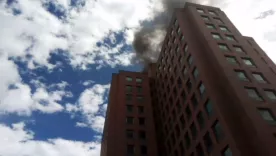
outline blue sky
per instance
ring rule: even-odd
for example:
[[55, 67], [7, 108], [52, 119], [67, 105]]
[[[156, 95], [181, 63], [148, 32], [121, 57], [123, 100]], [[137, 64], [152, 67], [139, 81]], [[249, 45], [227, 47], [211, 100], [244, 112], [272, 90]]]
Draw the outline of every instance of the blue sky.
[[[89, 0], [0, 0], [0, 84], [0, 156], [61, 156], [99, 156], [100, 148], [100, 142], [108, 99], [108, 95], [112, 73], [122, 70], [141, 71], [142, 66], [130, 61], [135, 55], [132, 48], [133, 34], [141, 27], [141, 23], [150, 22], [152, 17], [163, 9], [160, 0], [103, 0], [99, 1]], [[224, 0], [219, 2], [212, 0], [198, 0], [202, 4], [209, 4], [222, 8], [233, 22], [243, 34], [254, 37], [271, 58], [276, 61], [275, 47], [276, 41], [276, 16], [273, 12], [264, 18], [255, 19], [268, 10], [276, 10], [275, 0], [246, 0], [246, 2]], [[158, 37], [153, 39], [157, 44], [163, 40]]]

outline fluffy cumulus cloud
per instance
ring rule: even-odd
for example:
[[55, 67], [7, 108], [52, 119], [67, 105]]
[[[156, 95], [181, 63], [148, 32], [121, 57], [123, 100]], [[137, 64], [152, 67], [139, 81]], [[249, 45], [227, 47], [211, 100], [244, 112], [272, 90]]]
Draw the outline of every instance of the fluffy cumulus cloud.
[[[75, 67], [79, 67], [86, 70], [86, 64], [97, 64], [103, 66], [110, 66], [121, 65], [126, 66], [131, 63], [127, 61], [122, 61], [123, 58], [128, 59], [133, 55], [129, 51], [121, 50], [120, 47], [111, 47], [105, 44], [97, 47], [97, 43], [104, 43], [104, 38], [109, 38], [112, 44], [116, 42], [115, 32], [128, 30], [133, 32], [139, 25], [141, 21], [150, 18], [157, 5], [148, 0], [135, 0], [131, 1], [117, 0], [88, 1], [82, 0], [77, 1], [59, 0], [36, 0], [38, 1], [25, 0], [15, 1], [7, 6], [6, 0], [0, 2], [0, 19], [3, 23], [0, 27], [0, 49], [9, 56], [18, 57], [28, 62], [29, 68], [34, 69], [38, 64], [52, 68], [56, 67], [49, 63], [50, 54], [55, 52], [56, 49], [61, 49], [66, 51], [71, 63]], [[62, 16], [58, 18], [46, 10], [50, 3], [55, 6], [52, 10], [61, 12]], [[128, 18], [124, 17], [128, 14]], [[28, 55], [33, 57], [25, 57]]]
[[87, 89], [82, 92], [76, 104], [67, 104], [66, 106], [66, 110], [71, 113], [75, 113], [78, 112], [82, 114], [83, 118], [84, 119], [80, 122], [76, 123], [76, 126], [81, 127], [89, 127], [95, 131], [98, 132], [102, 132], [104, 123], [104, 119], [106, 108], [106, 99], [105, 98], [109, 90], [110, 85], [108, 84], [106, 85], [96, 84], [90, 88]]
[[33, 140], [35, 133], [31, 131], [25, 129], [25, 124], [23, 122], [14, 124], [10, 127], [4, 124], [0, 124], [0, 147], [1, 145], [0, 151], [0, 155], [5, 156], [38, 156], [36, 155], [43, 156], [83, 156], [99, 156], [100, 150], [100, 144], [97, 142], [86, 142], [67, 140], [59, 138], [46, 140], [46, 141]]
[[[57, 102], [61, 101], [65, 97], [71, 97], [72, 93], [64, 90], [68, 84], [66, 82], [62, 82], [57, 84], [54, 84], [48, 87], [36, 80], [32, 80], [36, 87], [35, 91], [32, 93], [29, 85], [23, 83], [20, 76], [16, 65], [10, 60], [8, 60], [4, 54], [0, 54], [0, 75], [2, 80], [0, 82], [0, 114], [13, 113], [20, 115], [31, 115], [32, 111], [40, 111], [44, 113], [52, 113], [57, 112], [63, 110], [63, 106], [62, 106]], [[49, 90], [52, 88], [56, 89], [53, 91]]]

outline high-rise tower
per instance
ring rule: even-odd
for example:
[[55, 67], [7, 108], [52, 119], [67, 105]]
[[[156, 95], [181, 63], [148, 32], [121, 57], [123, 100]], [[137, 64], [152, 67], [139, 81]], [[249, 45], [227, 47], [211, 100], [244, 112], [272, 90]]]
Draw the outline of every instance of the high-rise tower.
[[[275, 65], [271, 60], [252, 38], [243, 36], [219, 8], [212, 7], [189, 3], [182, 9], [176, 9], [169, 26], [167, 32], [158, 61], [149, 68], [148, 75], [141, 73], [143, 81], [143, 95], [147, 101], [138, 104], [143, 106], [147, 114], [146, 137], [151, 136], [146, 144], [147, 152], [152, 149], [151, 153], [143, 153], [149, 156], [159, 155], [164, 156], [180, 156], [185, 155], [196, 156], [276, 156], [276, 69]], [[128, 95], [129, 85], [136, 89], [137, 83], [128, 83], [128, 72], [118, 74], [112, 81], [107, 117], [103, 138], [102, 151], [102, 156], [127, 155], [141, 155], [141, 142], [134, 141], [140, 141], [138, 137], [130, 138], [124, 133], [128, 128], [128, 102], [124, 99]], [[134, 136], [139, 136], [139, 114], [135, 113], [134, 122], [135, 127]], [[139, 95], [134, 92], [133, 96], [137, 99]], [[138, 76], [133, 73], [132, 80]], [[117, 150], [124, 153], [117, 154]]]

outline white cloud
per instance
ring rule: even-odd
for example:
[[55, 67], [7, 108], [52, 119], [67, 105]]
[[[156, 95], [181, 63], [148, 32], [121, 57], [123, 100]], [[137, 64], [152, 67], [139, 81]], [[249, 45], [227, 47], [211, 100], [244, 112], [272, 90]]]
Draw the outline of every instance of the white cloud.
[[88, 125], [86, 123], [78, 122], [76, 124], [77, 127], [88, 127]]
[[[105, 47], [100, 48], [96, 46], [97, 42], [102, 41], [105, 37], [109, 37], [113, 43], [116, 39], [112, 32], [122, 31], [126, 28], [134, 28], [139, 26], [141, 21], [148, 18], [153, 14], [152, 8], [156, 7], [157, 5], [148, 0], [137, 0], [129, 1], [117, 0], [85, 1], [85, 5], [82, 7], [73, 8], [70, 6], [71, 2], [67, 0], [40, 0], [35, 1], [27, 0], [21, 0], [11, 6], [5, 7], [3, 0], [0, 4], [0, 20], [4, 22], [0, 27], [0, 46], [3, 51], [10, 56], [17, 56], [27, 60], [30, 69], [35, 68], [34, 61], [40, 65], [44, 65], [50, 68], [56, 67], [48, 62], [51, 52], [57, 48], [67, 50], [73, 66], [86, 69], [87, 64], [97, 64], [104, 63], [108, 66], [111, 61], [106, 61], [98, 62], [98, 57], [102, 57], [104, 55], [115, 61], [111, 66], [118, 65], [128, 65], [130, 64], [120, 61], [116, 61], [121, 55], [119, 50], [115, 53], [111, 52], [113, 48], [109, 47], [107, 51]], [[57, 9], [64, 10], [65, 14], [64, 19], [58, 19], [43, 8], [42, 3], [49, 2], [51, 1], [56, 5]], [[22, 12], [19, 16], [14, 16], [12, 13], [12, 8], [16, 8]], [[27, 48], [29, 54], [34, 57], [31, 59], [26, 59], [25, 56]], [[129, 18], [124, 18], [126, 14]]]
[[1, 124], [0, 125], [0, 155], [7, 156], [46, 156], [100, 156], [100, 142], [85, 142], [70, 140], [60, 139], [62, 138], [51, 139], [44, 141], [33, 140], [35, 134], [31, 131], [24, 129], [25, 124], [23, 123], [12, 124], [12, 127], [8, 127], [8, 126]]
[[98, 132], [102, 132], [104, 124], [105, 118], [103, 117], [106, 111], [105, 96], [109, 90], [110, 85], [109, 84], [105, 85], [96, 84], [90, 88], [83, 91], [80, 96], [77, 103], [75, 105], [71, 104], [67, 104], [66, 106], [66, 110], [71, 113], [81, 112], [83, 119], [81, 122], [77, 122], [76, 125], [78, 127], [89, 127], [94, 130]]
[[96, 82], [91, 80], [86, 80], [88, 81], [84, 81], [82, 84], [85, 86], [88, 86]]
[[36, 86], [36, 90], [32, 94], [31, 89], [28, 85], [21, 82], [21, 78], [18, 72], [16, 65], [11, 61], [7, 59], [5, 54], [1, 53], [0, 56], [0, 75], [1, 79], [0, 84], [0, 114], [15, 113], [19, 115], [31, 115], [32, 111], [40, 111], [44, 113], [52, 113], [64, 110], [63, 109], [63, 106], [57, 102], [61, 101], [65, 97], [71, 97], [72, 93], [64, 90], [68, 84], [66, 82], [62, 82], [54, 85], [58, 88], [53, 91], [48, 91], [45, 85], [38, 80], [33, 80], [32, 83]]

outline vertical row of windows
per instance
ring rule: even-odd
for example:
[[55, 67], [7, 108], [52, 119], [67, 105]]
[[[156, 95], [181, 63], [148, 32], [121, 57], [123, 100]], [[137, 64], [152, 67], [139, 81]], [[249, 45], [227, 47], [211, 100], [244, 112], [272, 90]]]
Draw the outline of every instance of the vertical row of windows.
[[[225, 26], [221, 24], [225, 24], [224, 23], [221, 19], [217, 17], [219, 15], [214, 11], [212, 11], [208, 10], [208, 13], [213, 17], [211, 17], [215, 22], [219, 24], [218, 27], [221, 31], [228, 34], [225, 34], [224, 37], [227, 40], [232, 42], [236, 42], [236, 40], [234, 36], [229, 34], [230, 32], [230, 30]], [[224, 137], [224, 133], [220, 124], [217, 120], [213, 125], [212, 127], [212, 131], [215, 136], [217, 142], [220, 142]], [[211, 30], [217, 30], [216, 26], [212, 23], [208, 15], [204, 15], [205, 11], [202, 9], [197, 9], [197, 11], [201, 14], [203, 14], [201, 16], [206, 23], [206, 27]], [[207, 153], [211, 153], [213, 146], [213, 142], [210, 136], [210, 132], [207, 132], [203, 137], [205, 148], [206, 146]], [[213, 113], [211, 101], [209, 99], [205, 104], [205, 109], [209, 118]], [[221, 51], [225, 53], [229, 53], [231, 51], [228, 45], [222, 43], [218, 43], [218, 47]], [[228, 145], [227, 147], [222, 150], [221, 153], [222, 156], [232, 156], [232, 154], [231, 150]], [[197, 120], [200, 127], [201, 128], [205, 127], [204, 126], [204, 119], [201, 112], [197, 116]], [[220, 42], [224, 39], [223, 38], [220, 34], [216, 32], [212, 32], [211, 34], [213, 38], [214, 39]], [[232, 64], [238, 64], [238, 62], [234, 56], [227, 55], [226, 58], [227, 61]], [[236, 52], [241, 53], [245, 53], [245, 52], [242, 47], [237, 45], [233, 45], [233, 48]], [[198, 156], [204, 155], [203, 151], [200, 145], [199, 144], [196, 148]], [[199, 86], [199, 90], [201, 95], [205, 93], [205, 88], [203, 84]], [[237, 72], [238, 76], [242, 78], [245, 80], [247, 79], [246, 75], [243, 74], [238, 71]], [[249, 63], [246, 57], [243, 62], [247, 65], [250, 65], [250, 61]], [[197, 77], [198, 73], [197, 72], [193, 72], [194, 77]]]
[[[232, 48], [230, 49], [227, 44], [221, 42], [223, 39], [221, 35], [217, 32], [212, 31], [211, 34], [213, 38], [214, 39], [218, 41], [218, 47], [222, 52], [227, 53], [231, 52], [231, 49], [232, 49], [236, 52], [241, 54], [246, 55], [246, 53], [242, 46], [237, 45], [233, 45]], [[261, 114], [262, 118], [272, 124], [276, 124], [276, 121], [274, 116], [271, 110], [267, 108], [260, 108], [262, 109], [258, 109], [259, 113]], [[264, 99], [257, 90], [256, 88], [252, 87], [245, 87], [245, 90], [250, 98], [251, 98], [258, 101], [264, 101]], [[269, 83], [263, 75], [262, 73], [258, 72], [252, 72], [250, 75], [254, 80], [260, 83]], [[245, 81], [251, 82], [251, 81], [248, 74], [243, 70], [234, 70], [237, 76], [240, 80]], [[247, 57], [241, 57], [241, 59], [245, 67], [250, 67], [257, 68], [256, 64], [255, 64], [251, 58]], [[266, 95], [269, 100], [274, 101], [275, 101], [276, 97], [276, 93], [275, 90], [268, 89], [264, 89], [263, 91]], [[207, 15], [202, 15], [202, 19], [206, 22], [206, 27], [209, 29], [216, 30], [216, 28], [214, 24], [210, 23], [210, 19]], [[225, 55], [226, 59], [230, 64], [239, 65], [240, 65], [235, 56], [227, 55]], [[221, 25], [224, 22], [218, 22], [220, 25], [218, 26], [220, 30], [226, 33], [230, 33], [229, 29], [225, 26]], [[225, 34], [225, 36], [226, 40], [234, 42], [237, 42], [234, 36], [229, 34]], [[202, 10], [198, 10], [199, 13], [203, 14], [206, 13]]]
[[[131, 102], [135, 87], [136, 89], [136, 99], [138, 104], [143, 104], [144, 100], [144, 98], [141, 94], [143, 93], [142, 82], [144, 81], [140, 78], [136, 78], [135, 81], [137, 86], [133, 86], [129, 84], [133, 84], [131, 83], [127, 83], [128, 85], [127, 85], [125, 90], [126, 94], [126, 112], [127, 110], [126, 123], [128, 125], [133, 125], [137, 122], [138, 125], [143, 127], [146, 125], [146, 121], [145, 117], [135, 117], [134, 118], [133, 113], [137, 111], [139, 115], [140, 114], [144, 114], [144, 106], [142, 105], [134, 106]], [[127, 148], [127, 153], [128, 155], [132, 155], [136, 153], [140, 153], [142, 155], [146, 155], [147, 153], [147, 147], [148, 146], [144, 145], [144, 141], [146, 138], [146, 131], [141, 129], [142, 130], [136, 130], [132, 128], [128, 127], [127, 126], [126, 133], [126, 138], [129, 139], [138, 139], [142, 141], [140, 147], [136, 146], [132, 144], [128, 144], [126, 148]], [[134, 78], [130, 77], [125, 77], [126, 82], [132, 82]]]

